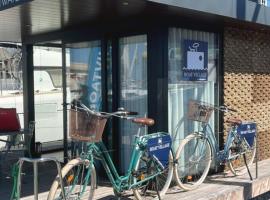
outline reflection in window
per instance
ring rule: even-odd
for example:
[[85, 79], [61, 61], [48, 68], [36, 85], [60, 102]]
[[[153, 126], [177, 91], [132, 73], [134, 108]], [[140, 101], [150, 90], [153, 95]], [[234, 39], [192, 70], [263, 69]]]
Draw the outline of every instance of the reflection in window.
[[[16, 44], [14, 44], [14, 48], [8, 48], [0, 47], [0, 107], [14, 107], [16, 108], [18, 113], [23, 113], [23, 98], [22, 93], [23, 89], [22, 74], [22, 68], [21, 57], [22, 55], [20, 46]], [[20, 117], [20, 121], [23, 127], [23, 115], [21, 114], [18, 116]]]
[[[213, 105], [217, 102], [217, 81], [216, 72], [218, 65], [218, 50], [217, 35], [213, 33], [191, 30], [176, 28], [169, 28], [168, 53], [169, 68], [168, 75], [168, 125], [169, 131], [172, 135], [175, 149], [179, 146], [180, 141], [189, 134], [199, 129], [198, 123], [188, 120], [188, 104], [191, 99], [206, 102]], [[183, 67], [185, 66], [184, 49], [183, 50], [185, 40], [190, 40], [206, 42], [208, 47], [207, 52], [208, 54], [207, 61], [208, 74], [207, 81], [183, 81]], [[210, 123], [213, 128], [214, 126], [214, 115], [211, 116]], [[184, 162], [184, 158], [181, 160]]]
[[[21, 55], [22, 55], [20, 46], [16, 44], [9, 44], [10, 46], [14, 46], [14, 48], [10, 48], [0, 47], [0, 108], [16, 108], [20, 121], [21, 127], [22, 129], [24, 125], [23, 106], [23, 94], [22, 96], [23, 87], [22, 70]], [[5, 143], [0, 141], [0, 149], [5, 146]], [[6, 140], [8, 136], [0, 136], [0, 139]]]
[[[139, 36], [126, 37], [120, 39], [120, 95], [119, 100], [120, 98], [119, 106], [129, 110], [138, 112], [140, 116], [147, 116], [147, 41], [147, 35], [141, 35]], [[123, 172], [127, 170], [129, 161], [131, 156], [132, 146], [133, 139], [137, 132], [138, 126], [133, 124], [129, 121], [124, 121], [120, 121], [121, 143], [121, 161], [123, 161], [121, 164], [121, 171]]]
[[70, 56], [70, 67], [69, 71], [70, 75], [70, 84], [71, 100], [75, 99], [80, 101], [92, 109], [97, 110], [101, 109], [101, 50], [100, 43], [97, 41], [86, 43], [80, 43], [72, 44], [68, 45], [69, 49], [68, 49]]
[[[35, 105], [35, 116], [36, 124], [35, 137], [36, 141], [44, 143], [45, 142], [50, 142], [63, 139], [63, 109], [62, 105], [63, 101], [62, 76], [62, 49], [60, 48], [40, 46], [33, 46], [34, 78]], [[51, 74], [55, 74], [54, 76]]]

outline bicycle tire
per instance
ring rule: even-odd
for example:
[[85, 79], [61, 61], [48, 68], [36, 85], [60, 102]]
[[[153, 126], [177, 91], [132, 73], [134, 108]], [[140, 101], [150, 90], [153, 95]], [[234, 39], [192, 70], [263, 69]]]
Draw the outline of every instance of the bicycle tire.
[[[247, 173], [247, 169], [244, 163], [243, 155], [239, 155], [237, 158], [237, 159], [228, 160], [228, 166], [233, 175], [237, 176], [242, 175], [246, 173]], [[256, 153], [256, 136], [254, 139], [254, 144], [250, 151], [247, 152], [246, 155], [247, 166], [249, 167], [253, 164]], [[229, 157], [230, 157], [232, 153], [231, 148], [229, 150]]]
[[[173, 159], [172, 152], [170, 152], [169, 155], [169, 164], [162, 174], [159, 175], [143, 184], [139, 187], [137, 187], [133, 189], [133, 193], [135, 197], [137, 200], [154, 199], [159, 199], [159, 197], [163, 197], [166, 193], [170, 185], [173, 173]], [[147, 165], [148, 160], [149, 162], [149, 158], [145, 159], [143, 155], [141, 155], [138, 160], [135, 166], [135, 171], [139, 171]], [[136, 183], [138, 176], [137, 178], [136, 177], [132, 180]], [[142, 176], [147, 177], [147, 173]], [[150, 175], [155, 173], [156, 172], [151, 172]], [[157, 194], [157, 189], [158, 191], [159, 194]]]
[[[174, 169], [175, 178], [178, 186], [182, 189], [186, 191], [192, 190], [197, 188], [205, 179], [207, 175], [211, 165], [212, 159], [212, 149], [210, 143], [207, 138], [203, 138], [199, 135], [195, 133], [192, 133], [185, 138], [178, 147], [177, 152], [175, 158], [177, 162], [176, 163]], [[202, 148], [201, 143], [203, 146], [203, 141], [207, 145], [204, 151], [198, 148]], [[197, 157], [202, 159], [198, 160], [190, 160]], [[202, 152], [206, 153], [203, 155], [197, 155]], [[198, 147], [196, 149], [192, 149], [192, 147]], [[203, 166], [199, 167], [199, 162]], [[190, 166], [194, 163], [194, 167]], [[195, 146], [196, 142], [197, 140], [197, 145]], [[180, 159], [186, 159], [184, 161]], [[204, 162], [201, 161], [204, 159]], [[188, 160], [186, 158], [187, 156]]]
[[[74, 195], [77, 195], [80, 200], [82, 198], [80, 197], [85, 197], [89, 200], [93, 199], [94, 193], [96, 186], [96, 173], [94, 165], [90, 166], [86, 166], [85, 161], [79, 158], [77, 158], [70, 161], [63, 167], [61, 171], [63, 179], [64, 185], [65, 194], [67, 199], [72, 198], [73, 200]], [[59, 176], [57, 176], [52, 185], [50, 189], [49, 194], [47, 200], [62, 200], [63, 198], [61, 194], [60, 184], [59, 180]], [[83, 177], [88, 176], [89, 181], [84, 180], [83, 184], [83, 186], [88, 187], [89, 187], [89, 191], [86, 187], [84, 192], [81, 186], [82, 186], [82, 184], [76, 185], [79, 183], [75, 182], [75, 181], [79, 179], [82, 181], [82, 177]], [[81, 169], [85, 169], [81, 176], [80, 173]], [[78, 186], [79, 188], [79, 193], [77, 190]], [[69, 183], [68, 182], [72, 181], [72, 184]], [[88, 185], [90, 181], [90, 188]], [[86, 172], [84, 176], [84, 174], [85, 170], [86, 170]], [[68, 183], [67, 185], [67, 186], [64, 184]], [[68, 191], [67, 192], [68, 189], [72, 189]]]

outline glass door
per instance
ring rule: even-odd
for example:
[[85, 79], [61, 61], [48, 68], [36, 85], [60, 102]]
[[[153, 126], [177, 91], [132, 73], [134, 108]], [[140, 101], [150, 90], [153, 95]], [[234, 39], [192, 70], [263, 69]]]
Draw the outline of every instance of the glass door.
[[[125, 109], [138, 112], [141, 117], [147, 116], [147, 61], [147, 35], [138, 35], [136, 36], [126, 37], [120, 38], [119, 43], [119, 56], [120, 62], [119, 77], [119, 85], [120, 89], [119, 102], [119, 107], [124, 107]], [[135, 136], [137, 132], [138, 126], [133, 124], [129, 121], [125, 121], [121, 120], [120, 123], [120, 161], [121, 165], [120, 168], [122, 173], [127, 170], [131, 155], [133, 141]]]
[[[168, 55], [169, 59], [168, 84], [168, 117], [169, 131], [172, 135], [174, 143], [173, 143], [175, 150], [179, 146], [180, 142], [189, 134], [200, 130], [199, 124], [188, 119], [189, 101], [193, 100], [205, 102], [211, 105], [216, 105], [218, 101], [218, 83], [217, 79], [218, 61], [219, 56], [218, 53], [219, 49], [217, 37], [215, 33], [206, 32], [176, 28], [170, 28], [169, 31]], [[213, 129], [217, 129], [216, 125], [217, 119], [214, 112], [211, 117], [209, 122]], [[183, 163], [188, 159], [183, 156], [180, 162]]]
[[[170, 28], [169, 31], [168, 55], [169, 59], [168, 84], [168, 108], [169, 132], [172, 133], [175, 140], [176, 141], [175, 146], [179, 146], [178, 142], [194, 131], [198, 130], [198, 124], [187, 119], [188, 111], [188, 101], [193, 100], [202, 101], [214, 105], [218, 102], [217, 93], [218, 85], [216, 73], [218, 68], [218, 50], [217, 35], [213, 33], [191, 30], [176, 28]], [[197, 68], [191, 69], [188, 73], [194, 76], [192, 77], [187, 77], [184, 73], [188, 70], [186, 65], [196, 65]], [[199, 55], [199, 59], [201, 54], [205, 55], [204, 59], [205, 63], [201, 63], [200, 60], [196, 64], [195, 60], [197, 55]], [[199, 69], [200, 65], [205, 65], [206, 76], [200, 71], [203, 71]], [[213, 115], [209, 122], [213, 128], [214, 126], [215, 118]], [[205, 48], [199, 49], [199, 45], [201, 45], [204, 44]], [[192, 53], [194, 53], [195, 57], [191, 57]], [[199, 75], [196, 78], [195, 75]]]
[[53, 147], [61, 148], [63, 137], [63, 109], [62, 105], [63, 99], [62, 74], [62, 52], [61, 48], [50, 47], [40, 46], [34, 46], [34, 85], [35, 107], [35, 118], [36, 122], [35, 127], [35, 141], [43, 143], [43, 150], [49, 150]]

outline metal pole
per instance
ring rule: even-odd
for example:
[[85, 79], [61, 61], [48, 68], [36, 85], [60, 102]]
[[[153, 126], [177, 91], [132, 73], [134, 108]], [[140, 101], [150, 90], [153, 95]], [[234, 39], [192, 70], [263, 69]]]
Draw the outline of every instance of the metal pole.
[[256, 146], [256, 149], [255, 160], [256, 158], [255, 163], [256, 161], [255, 165], [256, 179], [258, 178], [258, 151], [257, 138], [257, 134], [256, 137], [256, 144], [255, 142]]
[[21, 172], [22, 166], [24, 161], [22, 160], [20, 160], [19, 163], [18, 175], [17, 186], [17, 191], [18, 195], [17, 193], [17, 199], [19, 200], [20, 199], [21, 185]]
[[37, 200], [38, 200], [38, 170], [37, 163], [35, 160], [33, 164], [34, 170], [34, 199]]
[[67, 89], [67, 83], [66, 85], [67, 80], [66, 75], [67, 75], [66, 66], [66, 53], [65, 44], [63, 44], [62, 47], [62, 79], [63, 97], [63, 138], [64, 156], [64, 162], [67, 163], [68, 161], [68, 145], [67, 128], [67, 101], [66, 103], [67, 97], [67, 92], [66, 87]]

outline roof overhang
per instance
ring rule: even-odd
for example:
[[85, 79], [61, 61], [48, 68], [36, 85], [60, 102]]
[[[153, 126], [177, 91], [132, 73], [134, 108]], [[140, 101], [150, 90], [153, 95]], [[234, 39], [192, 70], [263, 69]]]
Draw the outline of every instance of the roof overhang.
[[[184, 17], [202, 20], [202, 17], [205, 17], [207, 23], [212, 20], [220, 21], [225, 20], [243, 22], [251, 22], [256, 25], [270, 26], [270, 9], [266, 7], [247, 0], [186, 0], [177, 1], [175, 0], [31, 0], [0, 0], [3, 1], [17, 2], [18, 4], [7, 5], [7, 9], [0, 11], [0, 41], [21, 42], [38, 35], [43, 35], [49, 33], [63, 32], [83, 26], [89, 26], [94, 23], [97, 24], [109, 24], [113, 21], [116, 23], [129, 17], [147, 19], [150, 15], [157, 23], [161, 23], [166, 19], [161, 17], [157, 18], [156, 16], [174, 15], [181, 16], [179, 19]], [[134, 26], [139, 27], [135, 23]]]
[[259, 4], [254, 0], [183, 0], [179, 1], [173, 0], [149, 0], [149, 1], [168, 6], [172, 6], [200, 12], [217, 15], [217, 16], [226, 17], [238, 20], [242, 20], [242, 21], [255, 23], [263, 25], [270, 26], [270, 8], [263, 5]]

